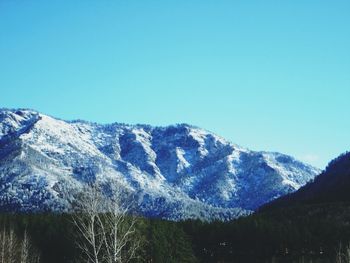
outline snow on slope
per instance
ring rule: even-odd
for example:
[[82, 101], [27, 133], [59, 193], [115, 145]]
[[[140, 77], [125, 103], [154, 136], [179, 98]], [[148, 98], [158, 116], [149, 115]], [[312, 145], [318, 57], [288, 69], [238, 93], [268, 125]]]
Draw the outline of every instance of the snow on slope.
[[230, 219], [246, 213], [273, 199], [296, 190], [319, 173], [319, 170], [280, 153], [256, 152], [237, 146], [214, 134], [202, 129], [184, 124], [165, 127], [153, 127], [146, 125], [135, 125], [115, 124], [103, 125], [81, 121], [62, 121], [31, 110], [14, 110], [2, 109], [0, 113], [0, 205], [3, 210], [17, 210], [34, 211], [51, 210], [64, 211], [69, 210], [75, 194], [88, 182], [97, 180], [104, 185], [106, 190], [113, 192], [115, 185], [121, 185], [134, 193], [137, 203], [137, 211], [143, 215], [177, 220], [186, 218], [219, 219]]

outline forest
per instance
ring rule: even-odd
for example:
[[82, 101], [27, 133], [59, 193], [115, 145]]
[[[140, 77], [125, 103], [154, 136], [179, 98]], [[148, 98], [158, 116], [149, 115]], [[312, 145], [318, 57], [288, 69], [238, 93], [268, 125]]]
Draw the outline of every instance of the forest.
[[[189, 262], [291, 262], [317, 262], [321, 263], [342, 262], [349, 262], [349, 251], [348, 244], [350, 240], [350, 205], [345, 203], [316, 206], [301, 206], [280, 210], [263, 212], [229, 222], [203, 222], [195, 220], [176, 222], [155, 219], [137, 218], [135, 228], [137, 232], [137, 241], [141, 243], [136, 253], [137, 255], [128, 262]], [[72, 214], [61, 214], [43, 213], [41, 214], [2, 214], [0, 220], [3, 232], [12, 230], [20, 241], [27, 236], [31, 243], [30, 249], [40, 256], [40, 262], [54, 263], [69, 262], [89, 262], [81, 257], [81, 251], [77, 243], [80, 234], [73, 222]]]

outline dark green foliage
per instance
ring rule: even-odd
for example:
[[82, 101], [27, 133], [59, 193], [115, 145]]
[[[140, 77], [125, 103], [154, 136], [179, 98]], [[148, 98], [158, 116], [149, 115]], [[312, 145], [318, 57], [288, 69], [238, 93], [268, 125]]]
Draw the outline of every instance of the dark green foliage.
[[68, 215], [42, 214], [2, 214], [0, 217], [0, 225], [5, 226], [12, 226], [19, 235], [23, 235], [24, 229], [26, 229], [34, 245], [40, 250], [42, 262], [60, 263], [65, 262], [72, 262], [75, 257], [76, 250], [75, 250], [73, 225], [71, 223], [71, 217]]
[[[26, 228], [33, 243], [41, 253], [41, 258], [43, 263], [54, 263], [79, 262], [80, 256], [80, 252], [77, 248], [75, 240], [79, 239], [78, 233], [72, 223], [72, 216], [64, 214], [0, 214], [0, 227], [13, 227], [18, 235], [22, 235]], [[175, 263], [179, 262], [188, 263], [193, 263], [197, 262], [192, 250], [191, 243], [188, 237], [183, 230], [181, 225], [177, 223], [158, 220], [139, 219], [136, 227], [143, 245], [140, 250], [138, 259], [132, 262], [141, 262], [164, 263], [162, 262]]]
[[[348, 244], [350, 240], [350, 205], [341, 203], [337, 204], [296, 206], [286, 209], [276, 209], [259, 213], [254, 215], [229, 222], [218, 222], [206, 223], [199, 221], [172, 222], [152, 219], [140, 219], [137, 226], [144, 245], [140, 251], [140, 257], [133, 262], [171, 263], [213, 262], [260, 262], [281, 262], [285, 263], [302, 262], [333, 263], [336, 250], [340, 243]], [[43, 214], [2, 214], [0, 218], [1, 226], [13, 226], [19, 235], [26, 229], [34, 244], [40, 251], [42, 255], [42, 262], [58, 263], [69, 262], [78, 262], [79, 254], [75, 242], [77, 234], [71, 222], [71, 215]]]
[[170, 222], [158, 220], [151, 220], [148, 231], [149, 249], [150, 257], [154, 260], [151, 262], [159, 262], [178, 263], [176, 262], [190, 263], [197, 262], [194, 256], [192, 251], [191, 244], [187, 236], [184, 232], [180, 225], [174, 222]]
[[276, 262], [323, 262], [332, 263], [334, 258], [335, 251], [339, 243], [348, 244], [350, 240], [350, 205], [342, 204], [336, 205], [332, 204], [323, 206], [301, 206], [256, 214], [248, 217], [225, 223], [221, 222], [215, 222], [208, 224], [197, 221], [190, 221], [182, 222], [185, 231], [193, 240], [194, 248], [196, 255], [201, 262], [271, 262], [274, 257]]

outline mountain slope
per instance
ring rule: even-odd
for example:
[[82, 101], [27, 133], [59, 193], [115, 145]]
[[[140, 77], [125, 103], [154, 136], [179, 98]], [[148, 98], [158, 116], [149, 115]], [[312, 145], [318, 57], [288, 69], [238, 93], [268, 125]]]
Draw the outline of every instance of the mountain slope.
[[319, 205], [333, 203], [350, 203], [350, 153], [344, 153], [329, 163], [324, 172], [323, 172], [313, 180], [306, 185], [295, 192], [280, 198], [266, 205], [264, 209], [301, 205], [312, 205], [314, 204]]
[[137, 211], [145, 215], [172, 219], [195, 218], [211, 218], [229, 219], [256, 209], [268, 201], [296, 190], [318, 174], [319, 170], [295, 160], [291, 157], [279, 153], [255, 152], [235, 145], [212, 133], [196, 127], [184, 124], [165, 127], [153, 127], [146, 125], [129, 125], [116, 123], [107, 125], [78, 121], [67, 122], [30, 110], [14, 110], [2, 109], [0, 113], [0, 204], [3, 210], [41, 211], [46, 210], [68, 210], [76, 192], [77, 194], [87, 182], [98, 181], [111, 193], [117, 185], [125, 188], [134, 193], [138, 206]]

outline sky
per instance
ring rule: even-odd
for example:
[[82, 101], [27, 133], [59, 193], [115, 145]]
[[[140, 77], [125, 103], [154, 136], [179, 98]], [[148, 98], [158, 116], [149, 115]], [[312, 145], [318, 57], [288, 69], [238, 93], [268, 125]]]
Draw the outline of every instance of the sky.
[[256, 150], [277, 151], [288, 154], [323, 169], [329, 161], [350, 148], [350, 106], [350, 1], [289, 0], [283, 1], [257, 0], [231, 1], [155, 0], [43, 1], [0, 0], [0, 107], [19, 108], [31, 108], [62, 119], [82, 119], [104, 123], [121, 122], [133, 124], [140, 123], [162, 126], [177, 123], [189, 123], [214, 132], [237, 144]]

